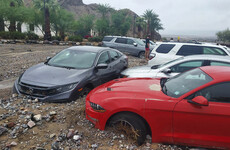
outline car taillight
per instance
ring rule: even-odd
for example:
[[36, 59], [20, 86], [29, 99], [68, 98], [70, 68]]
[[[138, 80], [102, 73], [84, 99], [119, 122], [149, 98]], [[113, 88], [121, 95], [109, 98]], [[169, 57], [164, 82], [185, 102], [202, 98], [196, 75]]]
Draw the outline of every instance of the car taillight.
[[156, 55], [155, 53], [151, 53], [149, 56], [149, 60], [153, 59]]

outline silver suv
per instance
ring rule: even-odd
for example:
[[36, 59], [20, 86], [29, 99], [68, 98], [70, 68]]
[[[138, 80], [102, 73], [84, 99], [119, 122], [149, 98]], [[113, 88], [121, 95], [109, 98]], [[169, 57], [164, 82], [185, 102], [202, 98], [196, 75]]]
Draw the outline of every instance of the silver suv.
[[[135, 38], [131, 37], [115, 36], [105, 36], [102, 42], [102, 46], [107, 47], [113, 48], [118, 50], [122, 52], [128, 53], [134, 56], [136, 56], [140, 58], [145, 58], [145, 43], [140, 39]], [[154, 47], [150, 47], [150, 50], [154, 49], [152, 48]]]

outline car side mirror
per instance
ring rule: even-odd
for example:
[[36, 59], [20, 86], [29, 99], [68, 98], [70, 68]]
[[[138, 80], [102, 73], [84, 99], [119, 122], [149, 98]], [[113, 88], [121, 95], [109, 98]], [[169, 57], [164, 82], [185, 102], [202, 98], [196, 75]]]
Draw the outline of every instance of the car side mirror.
[[108, 65], [106, 64], [99, 64], [94, 68], [99, 69], [104, 69], [108, 68]]
[[137, 43], [133, 43], [134, 46], [137, 47]]
[[193, 100], [188, 100], [188, 104], [189, 103], [200, 106], [208, 106], [209, 104], [208, 100], [204, 97], [202, 96], [198, 96], [192, 99]]
[[169, 68], [167, 68], [161, 71], [165, 74], [168, 74], [172, 72], [173, 71]]
[[51, 58], [52, 57], [47, 57], [45, 63], [46, 65], [48, 62]]

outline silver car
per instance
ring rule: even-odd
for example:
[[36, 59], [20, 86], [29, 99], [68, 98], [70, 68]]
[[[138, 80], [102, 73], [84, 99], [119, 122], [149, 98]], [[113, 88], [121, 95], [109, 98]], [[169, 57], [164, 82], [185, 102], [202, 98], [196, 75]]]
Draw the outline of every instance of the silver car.
[[121, 72], [121, 77], [150, 77], [152, 78], [165, 77], [169, 78], [174, 76], [185, 71], [198, 67], [205, 66], [230, 66], [230, 57], [228, 56], [208, 55], [193, 55], [189, 56], [181, 57], [177, 59], [161, 65], [147, 66], [141, 66], [130, 68], [127, 69]]
[[[108, 47], [116, 49], [122, 52], [125, 52], [137, 57], [141, 58], [141, 59], [145, 58], [145, 43], [140, 39], [131, 37], [115, 36], [106, 36], [103, 38], [102, 45], [104, 47]], [[150, 46], [150, 52], [154, 47], [155, 46]]]

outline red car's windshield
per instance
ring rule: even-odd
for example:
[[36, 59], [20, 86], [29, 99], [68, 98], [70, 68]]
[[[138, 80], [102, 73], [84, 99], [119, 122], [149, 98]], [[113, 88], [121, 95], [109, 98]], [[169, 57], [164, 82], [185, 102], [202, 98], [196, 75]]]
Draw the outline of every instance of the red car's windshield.
[[172, 97], [177, 98], [190, 91], [213, 80], [212, 78], [200, 69], [198, 68], [191, 70], [179, 75], [174, 77], [169, 80], [164, 84], [162, 89], [165, 94]]

